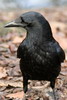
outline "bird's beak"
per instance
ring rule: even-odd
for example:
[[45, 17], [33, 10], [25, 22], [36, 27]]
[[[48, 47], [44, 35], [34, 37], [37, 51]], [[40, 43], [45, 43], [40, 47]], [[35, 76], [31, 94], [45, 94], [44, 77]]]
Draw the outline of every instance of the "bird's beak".
[[5, 28], [8, 27], [16, 27], [18, 25], [14, 22], [16, 21], [13, 21], [9, 23], [4, 26]]
[[9, 23], [4, 26], [4, 28], [15, 27], [23, 27], [23, 28], [27, 25], [24, 23], [18, 23], [14, 21], [13, 21]]

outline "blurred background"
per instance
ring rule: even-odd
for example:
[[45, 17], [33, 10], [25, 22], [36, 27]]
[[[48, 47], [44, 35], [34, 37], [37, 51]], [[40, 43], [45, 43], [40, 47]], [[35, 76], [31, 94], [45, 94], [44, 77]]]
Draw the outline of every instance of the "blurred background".
[[66, 6], [67, 6], [67, 0], [0, 0], [0, 9], [8, 10], [9, 8], [9, 10], [12, 9], [29, 9], [33, 8], [31, 9], [36, 8], [34, 9], [38, 8], [36, 9], [41, 8], [43, 8], [48, 7], [46, 8], [52, 7], [56, 6], [55, 7], [61, 6], [59, 7], [63, 6], [61, 7]]
[[[62, 64], [61, 75], [59, 75], [59, 78], [57, 82], [57, 87], [55, 88], [59, 89], [59, 92], [60, 100], [67, 100], [67, 0], [0, 0], [0, 100], [21, 100], [22, 97], [23, 99], [23, 94], [22, 89], [23, 83], [22, 85], [23, 80], [19, 67], [19, 59], [16, 58], [16, 52], [19, 44], [23, 41], [26, 36], [26, 30], [17, 28], [10, 28], [5, 29], [4, 26], [7, 23], [15, 19], [23, 13], [27, 12], [28, 11], [36, 11], [42, 14], [49, 22], [51, 26], [53, 35], [55, 39], [59, 42], [60, 46], [64, 49], [66, 57], [65, 60], [66, 61]], [[42, 85], [44, 83], [40, 83], [34, 82], [36, 84], [34, 85], [32, 81], [32, 86]], [[34, 98], [35, 95], [33, 91], [33, 98]], [[34, 100], [36, 99], [30, 99], [29, 97], [29, 100]], [[14, 99], [9, 99], [12, 98]], [[21, 99], [16, 99], [19, 98]], [[52, 100], [51, 98], [50, 100]]]
[[[0, 22], [1, 26], [6, 23], [7, 23], [12, 20], [15, 19], [23, 13], [29, 11], [36, 11], [40, 12], [43, 16], [45, 16], [48, 21], [50, 22], [52, 28], [53, 34], [53, 35], [57, 35], [59, 34], [63, 36], [65, 36], [63, 35], [67, 36], [67, 26], [66, 28], [67, 21], [67, 0], [0, 0]], [[6, 34], [8, 32], [6, 31], [13, 30], [14, 30], [14, 31], [18, 29], [14, 28], [16, 29], [13, 28], [13, 29], [12, 28], [7, 30], [6, 28], [5, 32], [4, 30], [2, 27], [0, 30], [0, 35]], [[62, 39], [58, 39], [56, 40], [61, 41], [60, 44], [65, 50], [67, 48], [67, 44], [66, 46], [65, 44], [67, 41], [64, 40], [64, 42]], [[59, 38], [62, 36], [55, 36], [56, 39], [56, 37]], [[21, 31], [20, 29], [20, 32], [22, 35]], [[4, 32], [1, 32], [3, 30]], [[24, 29], [23, 31], [25, 31]], [[59, 32], [56, 32], [57, 31]], [[55, 33], [57, 34], [54, 34]]]

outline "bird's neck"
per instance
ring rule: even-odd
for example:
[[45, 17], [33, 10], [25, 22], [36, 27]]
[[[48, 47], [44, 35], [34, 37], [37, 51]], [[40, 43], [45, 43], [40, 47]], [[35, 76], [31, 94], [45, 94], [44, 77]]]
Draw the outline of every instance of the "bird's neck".
[[28, 39], [31, 43], [35, 43], [39, 44], [42, 40], [43, 36], [42, 38], [42, 30], [34, 28], [35, 29], [32, 29], [28, 31], [27, 32], [27, 41]]
[[51, 41], [52, 38], [53, 40], [52, 33], [52, 32], [48, 30], [49, 31], [45, 31], [44, 29], [39, 28], [35, 28], [33, 29], [29, 29], [31, 30], [27, 31], [27, 40], [33, 43], [33, 42], [37, 42], [35, 43], [39, 44], [45, 41]]

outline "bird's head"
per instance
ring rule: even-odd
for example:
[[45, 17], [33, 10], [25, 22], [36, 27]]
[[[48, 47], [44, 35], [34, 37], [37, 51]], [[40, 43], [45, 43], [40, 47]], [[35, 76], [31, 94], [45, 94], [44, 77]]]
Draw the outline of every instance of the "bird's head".
[[[31, 11], [32, 12], [27, 12], [23, 14], [19, 17], [17, 18], [13, 21], [5, 25], [5, 28], [14, 27], [20, 27], [25, 28], [28, 32], [32, 31], [31, 32], [37, 33], [41, 33], [39, 34], [44, 33], [45, 36], [49, 34], [51, 34], [51, 30], [50, 26], [48, 22], [40, 13]], [[34, 30], [35, 31], [33, 31], [33, 30]], [[39, 32], [37, 32], [37, 31], [38, 31]]]
[[[35, 12], [31, 11], [32, 12], [27, 12], [23, 14], [19, 17], [14, 20], [15, 21], [10, 22], [4, 26], [6, 27], [4, 28], [11, 27], [22, 27], [26, 29], [29, 29], [31, 26], [31, 28], [37, 26], [39, 27], [38, 23], [39, 25], [40, 22], [40, 20], [42, 24], [42, 21], [44, 18], [40, 13]], [[41, 20], [41, 19], [42, 19], [42, 20]]]

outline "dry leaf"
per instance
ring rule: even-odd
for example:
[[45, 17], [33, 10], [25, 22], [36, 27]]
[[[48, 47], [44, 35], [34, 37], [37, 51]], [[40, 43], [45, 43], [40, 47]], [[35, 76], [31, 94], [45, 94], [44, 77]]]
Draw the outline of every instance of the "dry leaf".
[[63, 49], [67, 49], [67, 38], [63, 37], [60, 37], [60, 35], [54, 34], [54, 38], [58, 41], [60, 45]]
[[0, 80], [0, 86], [8, 86], [9, 85], [15, 87], [21, 87], [22, 89], [23, 85], [22, 82], [18, 82], [10, 81]]
[[16, 49], [16, 48], [14, 44], [10, 44], [12, 45], [9, 45], [9, 48], [11, 53], [15, 53]]
[[63, 67], [67, 67], [67, 62], [63, 62], [65, 63], [61, 63], [62, 68]]
[[13, 40], [12, 42], [15, 44], [21, 43], [24, 39], [26, 37], [22, 37], [16, 36]]
[[7, 76], [5, 68], [1, 67], [0, 68], [0, 79], [6, 77]]
[[67, 60], [67, 52], [66, 54], [66, 62]]
[[24, 98], [24, 92], [22, 91], [23, 92], [11, 93], [13, 94], [9, 94], [5, 97], [16, 98]]
[[60, 74], [66, 76], [67, 76], [67, 72], [65, 71], [61, 71]]
[[38, 90], [48, 88], [50, 84], [50, 82], [48, 82], [44, 85], [40, 86], [33, 86], [32, 89], [40, 89]]
[[9, 47], [8, 44], [4, 43], [2, 43], [1, 45], [0, 43], [0, 47], [7, 48]]

